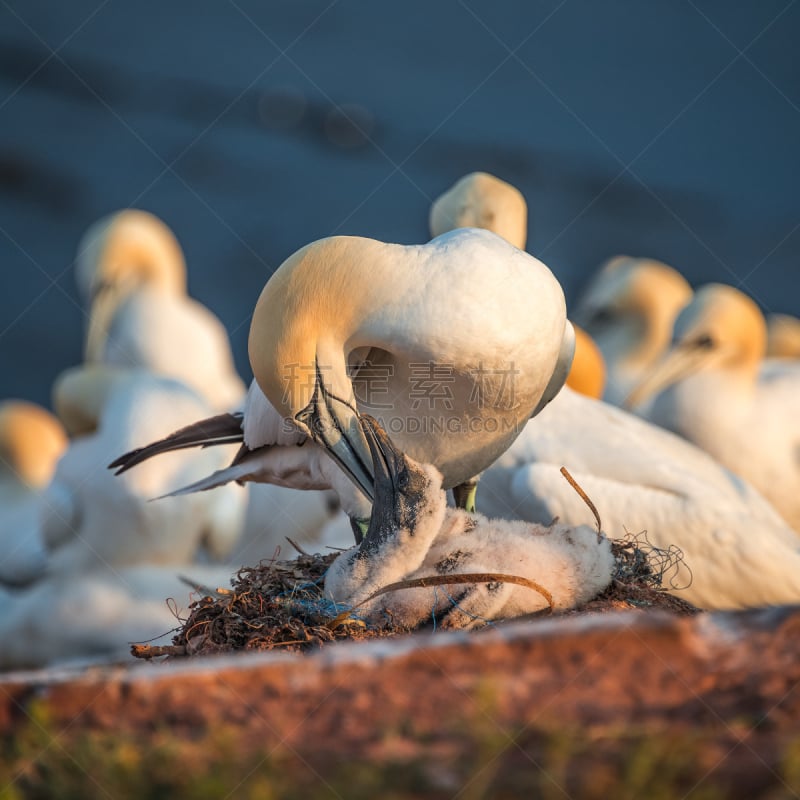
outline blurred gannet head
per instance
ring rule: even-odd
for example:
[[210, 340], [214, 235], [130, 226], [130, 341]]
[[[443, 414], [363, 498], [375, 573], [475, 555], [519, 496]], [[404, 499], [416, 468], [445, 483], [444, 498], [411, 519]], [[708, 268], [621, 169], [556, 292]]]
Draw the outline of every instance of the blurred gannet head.
[[709, 284], [698, 289], [690, 303], [680, 313], [675, 322], [672, 346], [663, 358], [634, 390], [626, 401], [626, 405], [633, 407], [680, 381], [700, 371], [714, 369], [731, 371], [749, 380], [755, 380], [766, 349], [766, 326], [764, 318], [754, 301], [735, 288], [721, 284]]
[[56, 418], [44, 409], [32, 403], [14, 400], [0, 402], [0, 478], [22, 484], [31, 489], [44, 488], [51, 480], [57, 463], [67, 446], [67, 438], [64, 430]]
[[774, 313], [767, 316], [767, 345], [766, 356], [770, 358], [800, 358], [800, 319], [791, 315]]
[[171, 295], [186, 294], [186, 268], [183, 253], [172, 231], [160, 220], [150, 213], [133, 209], [128, 209], [107, 216], [92, 225], [80, 240], [75, 266], [76, 282], [84, 303], [90, 307], [85, 353], [86, 361], [98, 361], [110, 322], [117, 307], [132, 293], [145, 286]]
[[575, 349], [571, 367], [565, 384], [575, 391], [586, 396], [598, 399], [602, 398], [605, 386], [606, 376], [605, 362], [601, 351], [592, 338], [583, 329], [573, 325], [575, 334]]
[[455, 228], [474, 227], [487, 229], [502, 237], [521, 250], [525, 249], [527, 234], [527, 207], [524, 197], [515, 187], [487, 173], [475, 172], [463, 177], [447, 191], [438, 197], [432, 205], [429, 214], [429, 227], [432, 238]]
[[674, 318], [691, 297], [692, 291], [688, 283], [676, 270], [658, 261], [620, 256], [608, 261], [593, 278], [572, 315], [573, 321], [582, 326], [598, 345], [606, 362], [608, 373], [606, 396], [613, 402], [620, 402], [641, 376], [641, 372], [657, 360], [670, 343]]

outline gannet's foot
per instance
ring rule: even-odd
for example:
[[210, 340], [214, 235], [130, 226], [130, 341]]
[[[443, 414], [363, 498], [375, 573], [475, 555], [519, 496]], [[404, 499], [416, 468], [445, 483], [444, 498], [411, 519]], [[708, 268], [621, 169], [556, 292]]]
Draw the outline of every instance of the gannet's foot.
[[476, 498], [478, 482], [478, 478], [474, 478], [455, 486], [452, 490], [456, 507], [460, 508], [472, 514], [476, 513]]
[[363, 540], [369, 527], [370, 522], [370, 518], [360, 518], [350, 517], [350, 523], [354, 536], [356, 545], [359, 545]]

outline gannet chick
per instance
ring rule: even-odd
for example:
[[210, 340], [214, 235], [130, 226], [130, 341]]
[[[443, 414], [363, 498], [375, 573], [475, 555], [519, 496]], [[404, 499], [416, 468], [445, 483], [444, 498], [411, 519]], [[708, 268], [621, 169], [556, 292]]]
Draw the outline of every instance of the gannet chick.
[[36, 532], [42, 492], [52, 478], [57, 462], [67, 447], [67, 437], [59, 421], [43, 408], [31, 403], [15, 400], [0, 402], [0, 585], [19, 585], [26, 584], [40, 574], [44, 568], [46, 557]]
[[[264, 447], [300, 445], [309, 438], [323, 447], [370, 500], [372, 493], [371, 459], [358, 421], [358, 411], [374, 411], [406, 452], [423, 463], [432, 463], [442, 472], [445, 489], [458, 486], [479, 473], [511, 443], [524, 423], [556, 393], [568, 370], [556, 381], [553, 377], [566, 340], [572, 338], [560, 285], [545, 265], [486, 230], [464, 229], [445, 234], [424, 245], [402, 246], [356, 237], [333, 237], [310, 244], [291, 256], [268, 281], [255, 308], [249, 339], [250, 360], [255, 377], [242, 418], [232, 415], [214, 427], [212, 436], [198, 436], [206, 422], [170, 440], [117, 459], [113, 466], [127, 468], [163, 450], [238, 436], [246, 446], [233, 477], [251, 480]], [[291, 455], [297, 471], [304, 456], [319, 460], [314, 447]]]
[[85, 348], [85, 361], [116, 366], [141, 368], [180, 380], [204, 397], [216, 411], [228, 410], [237, 406], [244, 395], [245, 387], [235, 370], [227, 332], [218, 318], [210, 310], [186, 295], [186, 269], [182, 250], [169, 228], [155, 216], [143, 211], [128, 209], [105, 217], [90, 227], [80, 242], [76, 262], [76, 279], [80, 293], [90, 312]]
[[220, 494], [195, 495], [156, 502], [149, 501], [200, 477], [220, 465], [226, 453], [212, 450], [199, 453], [174, 453], [118, 480], [105, 469], [109, 454], [130, 448], [133, 443], [158, 436], [209, 411], [208, 405], [189, 388], [176, 381], [139, 370], [110, 370], [97, 365], [71, 370], [59, 382], [61, 394], [91, 398], [99, 415], [94, 433], [74, 439], [59, 462], [54, 477], [42, 496], [38, 533], [47, 554], [46, 569], [49, 574], [142, 564], [185, 564], [191, 562], [202, 545], [216, 561], [226, 558], [239, 535], [245, 511], [246, 491], [231, 484]]
[[130, 661], [130, 643], [148, 641], [164, 636], [158, 643], [169, 644], [171, 632], [180, 625], [176, 615], [186, 618], [192, 590], [180, 580], [178, 573], [183, 573], [197, 583], [213, 588], [230, 586], [231, 567], [190, 565], [163, 566], [145, 565], [66, 574], [49, 577], [24, 590], [7, 592], [0, 588], [0, 603], [4, 611], [0, 617], [0, 670], [29, 669], [77, 662], [81, 664], [114, 661]]
[[525, 250], [527, 235], [527, 205], [521, 192], [513, 186], [487, 173], [475, 172], [463, 177], [433, 202], [429, 212], [429, 227], [431, 236], [435, 237], [454, 229], [472, 227], [490, 230], [508, 241], [520, 250]]
[[791, 315], [774, 313], [767, 316], [767, 340], [766, 355], [767, 359], [776, 358], [800, 358], [800, 319]]
[[635, 408], [644, 400], [655, 397], [647, 413], [647, 418], [693, 442], [758, 489], [796, 531], [800, 531], [800, 416], [797, 412], [800, 393], [800, 362], [773, 360], [767, 369], [762, 366], [766, 343], [766, 325], [761, 312], [751, 299], [733, 287], [711, 283], [697, 290], [691, 302], [676, 319], [673, 345], [663, 358], [631, 393], [627, 403]]
[[[327, 571], [324, 590], [338, 604], [355, 607], [377, 591], [398, 581], [463, 573], [494, 573], [525, 578], [543, 586], [552, 596], [553, 608], [560, 611], [582, 604], [598, 594], [610, 583], [615, 564], [609, 540], [588, 526], [547, 526], [495, 520], [447, 508], [440, 472], [430, 465], [421, 465], [400, 452], [372, 417], [361, 417], [373, 461], [375, 480], [375, 500], [369, 527], [362, 544], [340, 555]], [[436, 617], [443, 627], [476, 628], [496, 619], [518, 616], [548, 607], [547, 598], [529, 587], [499, 580], [485, 583], [404, 589], [380, 595], [353, 610], [371, 624], [415, 627]]]
[[579, 325], [592, 337], [599, 347], [606, 363], [607, 377], [604, 400], [621, 406], [633, 387], [669, 346], [675, 317], [691, 298], [692, 291], [688, 283], [676, 270], [658, 261], [620, 256], [609, 261], [598, 271], [589, 284], [571, 317]]

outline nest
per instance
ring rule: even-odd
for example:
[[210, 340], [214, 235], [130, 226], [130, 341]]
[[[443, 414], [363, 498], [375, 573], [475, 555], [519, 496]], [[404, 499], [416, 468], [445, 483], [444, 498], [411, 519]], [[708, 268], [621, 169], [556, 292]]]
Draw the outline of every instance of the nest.
[[577, 611], [603, 611], [636, 608], [658, 608], [682, 615], [696, 614], [699, 610], [684, 600], [670, 594], [662, 587], [667, 585], [674, 589], [681, 588], [676, 583], [676, 578], [681, 565], [687, 570], [682, 551], [675, 544], [666, 549], [656, 547], [649, 542], [646, 531], [633, 534], [627, 532], [625, 537], [612, 541], [612, 551], [616, 560], [616, 570], [611, 582], [606, 590]]
[[[398, 628], [372, 628], [323, 596], [324, 574], [338, 554], [312, 555], [303, 553], [291, 561], [266, 561], [255, 567], [243, 567], [235, 577], [232, 589], [209, 591], [190, 606], [190, 614], [169, 646], [134, 645], [131, 652], [137, 657], [204, 655], [242, 650], [279, 650], [303, 652], [339, 639], [361, 639], [406, 633]], [[618, 568], [609, 587], [600, 595], [572, 614], [587, 611], [610, 611], [634, 608], [660, 608], [678, 614], [696, 613], [697, 609], [660, 588], [682, 561], [682, 554], [676, 548], [661, 550], [650, 545], [643, 532], [612, 542]]]

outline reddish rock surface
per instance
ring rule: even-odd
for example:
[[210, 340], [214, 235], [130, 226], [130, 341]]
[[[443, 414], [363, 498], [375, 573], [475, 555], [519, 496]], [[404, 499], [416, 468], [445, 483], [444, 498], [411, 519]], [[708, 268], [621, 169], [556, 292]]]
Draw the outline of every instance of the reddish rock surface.
[[527, 768], [521, 741], [536, 749], [532, 737], [577, 730], [603, 740], [643, 730], [703, 738], [696, 755], [703, 774], [721, 775], [744, 796], [756, 796], [765, 786], [780, 785], [789, 793], [763, 796], [793, 796], [785, 765], [785, 750], [800, 733], [800, 609], [780, 608], [762, 611], [677, 617], [658, 612], [627, 612], [545, 619], [501, 625], [478, 634], [452, 632], [337, 644], [310, 655], [251, 653], [75, 672], [67, 670], [6, 676], [0, 683], [0, 734], [7, 736], [27, 724], [27, 711], [33, 703], [57, 731], [106, 731], [116, 734], [167, 731], [178, 739], [195, 739], [227, 723], [235, 726], [241, 748], [287, 752], [324, 772], [339, 760], [356, 758], [378, 764], [422, 759], [456, 763], [478, 729], [505, 738], [512, 762]]

